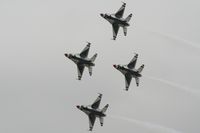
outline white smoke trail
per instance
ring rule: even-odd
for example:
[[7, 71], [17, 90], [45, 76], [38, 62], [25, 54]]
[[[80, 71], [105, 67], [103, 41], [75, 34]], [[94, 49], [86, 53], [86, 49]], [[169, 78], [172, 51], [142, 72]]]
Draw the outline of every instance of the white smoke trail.
[[184, 39], [183, 38], [179, 38], [179, 37], [166, 34], [154, 31], [147, 31], [149, 32], [164, 38], [177, 41], [192, 47], [196, 49], [196, 47], [199, 51], [200, 49], [200, 44], [195, 43]]
[[181, 85], [167, 80], [163, 79], [150, 76], [142, 76], [148, 78], [149, 79], [164, 83], [165, 84], [172, 86], [185, 91], [191, 93], [200, 95], [200, 91], [198, 89], [194, 89], [184, 86]]
[[134, 123], [137, 125], [147, 128], [154, 131], [156, 130], [160, 133], [181, 133], [181, 132], [176, 130], [172, 128], [170, 128], [157, 124], [143, 121], [135, 119], [123, 117], [121, 116], [110, 115], [111, 118], [116, 119], [124, 120], [129, 122]]

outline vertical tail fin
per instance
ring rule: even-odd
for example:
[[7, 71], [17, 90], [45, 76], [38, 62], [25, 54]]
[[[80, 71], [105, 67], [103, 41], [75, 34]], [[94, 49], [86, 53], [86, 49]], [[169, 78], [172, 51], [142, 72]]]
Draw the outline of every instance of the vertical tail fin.
[[127, 16], [126, 20], [125, 18], [126, 22], [129, 22], [132, 16], [132, 14], [128, 15], [130, 16]]
[[144, 63], [143, 65], [139, 67], [137, 71], [140, 73], [141, 73], [144, 67]]
[[109, 105], [108, 103], [107, 105], [105, 105], [103, 109], [100, 111], [103, 113], [105, 113]]
[[93, 54], [93, 58], [92, 56], [90, 60], [93, 62], [94, 62], [97, 56], [97, 52], [94, 56]]

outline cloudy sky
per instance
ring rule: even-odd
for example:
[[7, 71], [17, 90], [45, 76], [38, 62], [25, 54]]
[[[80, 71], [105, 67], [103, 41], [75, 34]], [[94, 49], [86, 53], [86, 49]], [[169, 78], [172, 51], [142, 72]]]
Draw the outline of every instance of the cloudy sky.
[[[108, 103], [110, 104], [104, 124], [104, 127], [100, 127], [98, 118], [94, 127], [94, 132], [98, 133], [102, 132], [107, 133], [113, 132], [118, 133], [124, 132], [129, 133], [135, 132], [140, 133], [196, 133], [200, 132], [200, 87], [199, 83], [200, 67], [200, 20], [199, 15], [200, 9], [198, 0], [126, 0], [127, 5], [125, 10], [124, 17], [133, 12], [133, 14], [128, 31], [127, 37], [124, 37], [121, 28], [116, 41], [111, 40], [112, 36], [112, 30], [110, 24], [100, 17], [100, 13], [113, 13], [117, 11], [121, 5], [121, 1], [111, 0], [103, 0], [99, 1], [93, 0], [80, 1], [76, 0], [71, 1], [67, 0], [1, 0], [0, 5], [0, 59], [1, 63], [0, 68], [0, 132], [5, 133], [64, 133], [69, 132], [74, 133], [83, 132], [87, 133], [89, 128], [87, 116], [76, 108], [75, 106], [79, 104], [89, 105], [96, 99], [98, 92], [103, 93], [103, 97], [101, 107]], [[90, 58], [94, 53], [98, 54], [92, 77], [90, 77], [87, 69], [85, 69], [82, 80], [78, 82], [76, 66], [68, 59], [64, 57], [64, 53], [79, 53], [85, 46], [87, 40], [92, 43], [89, 55]], [[133, 58], [134, 54], [138, 52], [139, 56], [136, 68], [145, 63], [143, 75], [140, 81], [140, 86], [137, 88], [133, 79], [128, 92], [124, 91], [125, 83], [123, 75], [112, 67], [113, 64], [126, 64]]]

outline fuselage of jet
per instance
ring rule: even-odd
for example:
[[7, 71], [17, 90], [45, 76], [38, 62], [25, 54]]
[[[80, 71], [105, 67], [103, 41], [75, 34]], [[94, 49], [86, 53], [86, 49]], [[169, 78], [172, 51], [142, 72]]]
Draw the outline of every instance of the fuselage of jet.
[[80, 105], [82, 106], [77, 105], [76, 107], [88, 115], [91, 114], [96, 115], [94, 116], [101, 118], [99, 117], [104, 117], [107, 115], [105, 114], [100, 110], [98, 109], [94, 109], [88, 106], [86, 106]]
[[124, 75], [128, 73], [132, 75], [131, 76], [135, 78], [136, 77], [141, 77], [142, 75], [137, 71], [139, 70], [133, 69], [129, 69], [128, 67], [117, 65], [112, 65], [123, 74], [124, 74]]
[[115, 15], [111, 14], [113, 15], [104, 14], [100, 14], [100, 15], [112, 24], [114, 23], [120, 25], [118, 26], [125, 27], [130, 26], [130, 25], [126, 20], [122, 18], [117, 18]]
[[88, 58], [82, 58], [79, 54], [75, 55], [69, 54], [65, 54], [66, 58], [67, 57], [75, 63], [77, 64], [81, 64], [85, 66], [95, 66], [95, 64]]

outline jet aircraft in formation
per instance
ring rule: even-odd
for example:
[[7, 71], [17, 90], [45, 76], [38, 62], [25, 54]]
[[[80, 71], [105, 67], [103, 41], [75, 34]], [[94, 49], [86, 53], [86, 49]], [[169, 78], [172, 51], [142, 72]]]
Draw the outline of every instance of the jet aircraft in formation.
[[[88, 58], [88, 55], [91, 43], [88, 42], [88, 43], [84, 49], [78, 54], [69, 54], [65, 53], [65, 56], [69, 58], [71, 60], [77, 65], [78, 75], [78, 80], [81, 80], [83, 72], [85, 67], [88, 67], [89, 73], [91, 77], [92, 73], [92, 67], [95, 66], [94, 62], [97, 56], [97, 53], [95, 54], [90, 58]], [[92, 131], [96, 118], [97, 117], [99, 118], [101, 126], [103, 126], [104, 118], [106, 115], [105, 113], [109, 105], [107, 104], [101, 109], [99, 109], [100, 101], [101, 103], [102, 94], [99, 94], [99, 95], [95, 101], [90, 105], [86, 106], [82, 105], [77, 105], [76, 107], [87, 115], [89, 119], [89, 130]], [[123, 3], [123, 4], [118, 11], [114, 14], [99, 14], [106, 20], [111, 23], [113, 31], [113, 40], [115, 40], [117, 36], [119, 28], [120, 27], [124, 28], [123, 29], [125, 37], [127, 34], [127, 27], [129, 26], [129, 22], [132, 16], [132, 14], [128, 15], [124, 20], [123, 16], [126, 5], [126, 3]], [[120, 71], [125, 77], [126, 90], [128, 91], [132, 78], [135, 78], [136, 82], [136, 85], [139, 86], [139, 78], [142, 76], [141, 73], [144, 67], [144, 64], [142, 65], [137, 69], [135, 69], [136, 61], [137, 63], [138, 54], [135, 54], [135, 55], [128, 65], [113, 65], [116, 69]]]
[[132, 16], [132, 14], [128, 15], [128, 17], [124, 19], [123, 17], [122, 19], [126, 5], [126, 3], [123, 3], [123, 4], [119, 10], [114, 14], [103, 14], [101, 13], [100, 15], [109, 22], [111, 23], [113, 31], [113, 40], [115, 40], [117, 36], [119, 28], [120, 27], [122, 27], [124, 32], [125, 37], [127, 34], [127, 28], [130, 24], [128, 23], [130, 20]]
[[92, 105], [85, 106], [81, 105], [82, 106], [77, 105], [76, 107], [80, 110], [87, 114], [88, 115], [89, 121], [89, 130], [92, 131], [96, 118], [97, 117], [99, 118], [101, 126], [103, 126], [104, 118], [106, 115], [105, 113], [109, 105], [108, 104], [104, 106], [104, 108], [103, 109], [99, 109], [100, 101], [101, 103], [102, 94], [99, 94], [99, 95], [95, 101], [94, 101]]
[[91, 77], [92, 73], [92, 67], [95, 66], [94, 62], [97, 56], [97, 53], [95, 54], [90, 58], [88, 58], [89, 48], [90, 50], [90, 44], [92, 44], [88, 42], [88, 43], [84, 49], [82, 50], [80, 54], [69, 54], [65, 53], [65, 56], [69, 58], [71, 60], [77, 65], [78, 75], [78, 80], [81, 80], [83, 72], [85, 67], [88, 67], [89, 73]]
[[130, 85], [132, 78], [135, 78], [136, 82], [136, 85], [139, 86], [139, 77], [143, 76], [141, 74], [141, 73], [144, 67], [144, 64], [142, 65], [137, 69], [135, 69], [136, 61], [137, 63], [138, 54], [135, 54], [134, 58], [132, 59], [128, 65], [113, 65], [114, 67], [115, 68], [121, 72], [125, 77], [126, 90], [128, 91], [128, 89]]

